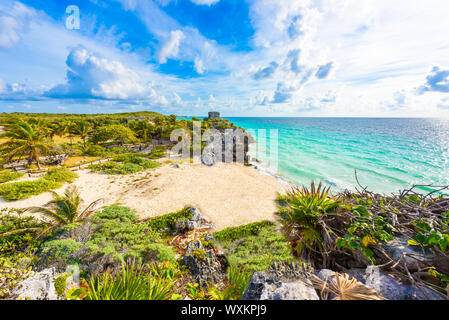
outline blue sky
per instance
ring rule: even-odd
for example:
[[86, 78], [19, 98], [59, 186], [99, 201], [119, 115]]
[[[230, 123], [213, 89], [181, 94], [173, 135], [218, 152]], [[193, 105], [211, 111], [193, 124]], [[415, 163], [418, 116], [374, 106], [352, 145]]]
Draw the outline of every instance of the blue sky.
[[[216, 110], [227, 116], [298, 116], [449, 117], [449, 3], [445, 0], [363, 0], [96, 0], [2, 0], [0, 4], [0, 112], [73, 112], [88, 113], [150, 110], [181, 115], [204, 115], [210, 110]], [[80, 29], [68, 29], [66, 7], [75, 5], [80, 10]]]

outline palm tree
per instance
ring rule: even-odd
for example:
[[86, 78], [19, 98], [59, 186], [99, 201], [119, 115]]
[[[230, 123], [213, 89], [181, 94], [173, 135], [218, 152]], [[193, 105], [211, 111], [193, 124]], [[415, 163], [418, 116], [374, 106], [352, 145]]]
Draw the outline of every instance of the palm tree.
[[70, 141], [70, 145], [74, 144], [73, 143], [73, 136], [74, 132], [73, 127], [74, 127], [74, 123], [73, 121], [69, 119], [70, 120], [64, 120], [59, 122], [56, 126], [54, 130], [55, 130], [55, 134], [60, 135], [58, 136], [63, 136], [67, 134], [69, 135]]
[[22, 120], [16, 120], [5, 127], [6, 132], [0, 135], [0, 138], [7, 138], [6, 142], [0, 144], [0, 152], [8, 162], [17, 156], [20, 157], [27, 155], [29, 164], [35, 161], [39, 169], [41, 169], [39, 160], [42, 153], [47, 153], [49, 149], [48, 132], [41, 126], [39, 122], [32, 124]]
[[91, 203], [83, 210], [81, 210], [82, 199], [81, 199], [79, 190], [76, 186], [72, 185], [67, 188], [62, 196], [51, 190], [54, 198], [42, 207], [31, 207], [26, 209], [27, 212], [34, 213], [39, 213], [49, 218], [49, 225], [47, 228], [43, 229], [39, 236], [46, 234], [56, 228], [73, 223], [80, 222], [87, 218], [96, 212], [96, 207], [102, 199], [99, 199]]
[[142, 139], [144, 143], [147, 143], [148, 142], [148, 138], [151, 128], [150, 124], [146, 121], [137, 121], [139, 122], [132, 121], [130, 124], [130, 128], [136, 133], [138, 137]]
[[86, 146], [86, 140], [92, 129], [92, 127], [89, 122], [85, 121], [78, 121], [74, 123], [71, 131], [75, 134], [80, 136], [83, 141], [83, 144], [85, 148]]

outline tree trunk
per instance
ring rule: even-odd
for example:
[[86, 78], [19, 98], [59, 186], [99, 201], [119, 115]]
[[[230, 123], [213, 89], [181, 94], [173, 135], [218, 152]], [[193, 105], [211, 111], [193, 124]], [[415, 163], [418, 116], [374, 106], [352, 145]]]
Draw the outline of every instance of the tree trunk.
[[39, 170], [41, 170], [41, 168], [39, 158], [39, 154], [37, 153], [34, 154], [34, 159], [36, 163]]

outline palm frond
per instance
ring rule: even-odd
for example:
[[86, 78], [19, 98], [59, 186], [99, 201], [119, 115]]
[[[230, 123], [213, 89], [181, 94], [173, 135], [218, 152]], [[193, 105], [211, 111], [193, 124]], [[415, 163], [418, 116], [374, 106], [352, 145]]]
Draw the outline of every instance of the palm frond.
[[0, 234], [0, 238], [4, 238], [10, 236], [27, 232], [38, 232], [42, 230], [42, 228], [25, 228], [21, 229], [17, 229], [7, 232], [6, 232]]
[[323, 297], [326, 297], [330, 294], [336, 296], [331, 300], [387, 300], [378, 294], [375, 290], [368, 287], [354, 278], [350, 278], [349, 274], [344, 274], [333, 272], [328, 279], [324, 280], [314, 275], [311, 276], [311, 280], [313, 287], [321, 291]]

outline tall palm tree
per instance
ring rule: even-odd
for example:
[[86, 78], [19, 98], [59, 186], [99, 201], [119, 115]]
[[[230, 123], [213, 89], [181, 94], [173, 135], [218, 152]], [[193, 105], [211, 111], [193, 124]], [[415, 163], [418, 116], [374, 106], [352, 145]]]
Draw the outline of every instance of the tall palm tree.
[[138, 137], [142, 139], [144, 143], [147, 143], [151, 128], [150, 124], [146, 121], [137, 121], [139, 122], [132, 121], [130, 124], [130, 128], [136, 133]]
[[67, 187], [62, 196], [58, 195], [56, 192], [52, 191], [53, 196], [53, 200], [50, 201], [42, 207], [31, 207], [26, 209], [27, 212], [34, 213], [38, 213], [42, 214], [49, 219], [49, 225], [47, 228], [43, 229], [39, 236], [46, 234], [56, 228], [73, 223], [82, 221], [96, 212], [96, 207], [102, 199], [99, 199], [91, 203], [83, 210], [81, 210], [82, 199], [81, 199], [79, 190], [76, 186], [72, 185]]
[[64, 136], [68, 134], [70, 139], [70, 145], [74, 144], [73, 143], [73, 136], [74, 132], [73, 127], [74, 127], [74, 123], [72, 120], [68, 119], [69, 120], [64, 120], [59, 122], [56, 127], [55, 130], [56, 134], [60, 136]]
[[92, 129], [92, 127], [90, 123], [86, 121], [78, 121], [74, 123], [71, 131], [75, 134], [79, 136], [80, 136], [83, 141], [83, 144], [85, 148], [86, 146], [86, 140], [90, 133]]
[[5, 126], [6, 132], [0, 135], [1, 138], [7, 138], [6, 142], [0, 144], [0, 153], [4, 156], [7, 161], [9, 161], [18, 155], [19, 158], [25, 155], [28, 156], [28, 161], [30, 165], [34, 160], [40, 170], [41, 169], [39, 160], [42, 153], [47, 153], [49, 149], [48, 132], [41, 126], [39, 122], [32, 124], [22, 120], [17, 120]]

